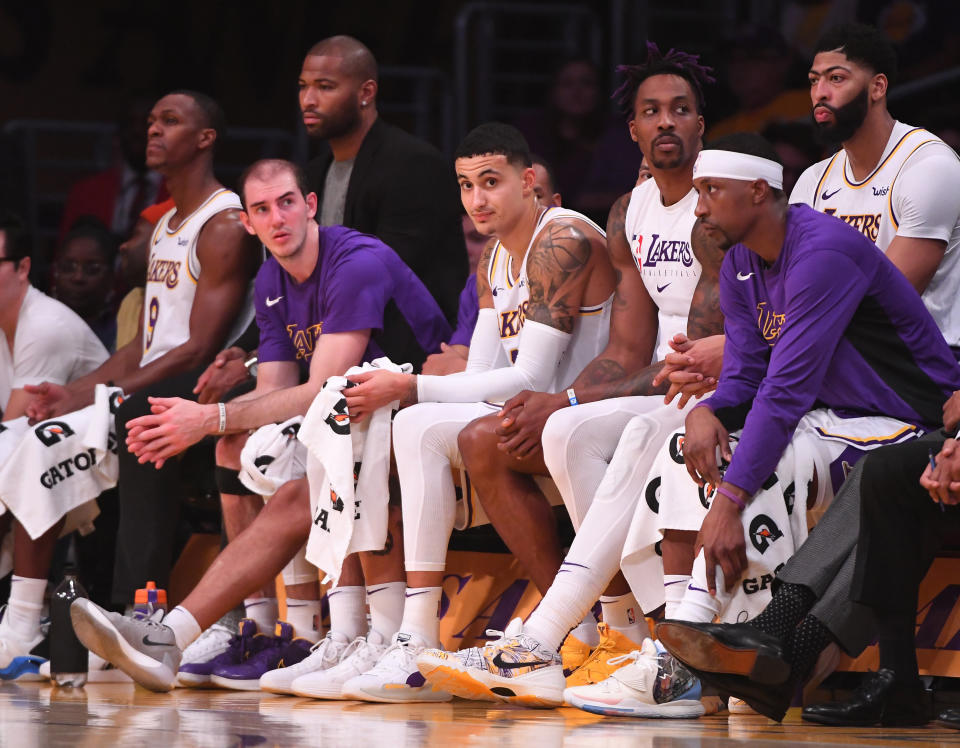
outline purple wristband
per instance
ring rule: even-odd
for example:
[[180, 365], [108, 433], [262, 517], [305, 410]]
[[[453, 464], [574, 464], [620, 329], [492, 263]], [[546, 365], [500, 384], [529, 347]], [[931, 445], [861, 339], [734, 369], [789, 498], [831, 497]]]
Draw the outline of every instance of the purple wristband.
[[741, 511], [746, 509], [746, 503], [730, 491], [719, 485], [716, 490], [718, 494], [721, 494], [727, 498], [739, 507]]

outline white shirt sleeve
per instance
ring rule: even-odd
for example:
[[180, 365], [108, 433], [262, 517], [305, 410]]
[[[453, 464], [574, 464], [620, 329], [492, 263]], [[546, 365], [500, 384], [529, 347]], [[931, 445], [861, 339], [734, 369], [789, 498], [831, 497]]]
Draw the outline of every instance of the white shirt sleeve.
[[789, 204], [803, 203], [813, 207], [814, 203], [816, 187], [825, 165], [822, 162], [808, 167], [799, 177], [789, 197]]
[[897, 235], [902, 237], [933, 239], [948, 241], [960, 219], [960, 159], [945, 143], [933, 142], [920, 147], [907, 161], [892, 186], [891, 204], [893, 215], [897, 222]]
[[558, 364], [572, 336], [555, 328], [528, 319], [519, 335], [518, 356], [513, 365], [480, 372], [467, 371], [445, 376], [418, 375], [417, 379], [418, 401], [423, 402], [460, 402], [503, 401], [526, 389], [544, 392], [550, 385], [555, 375]]
[[479, 310], [478, 317], [471, 338], [465, 370], [457, 374], [470, 374], [488, 371], [504, 363], [503, 358], [503, 348], [500, 341], [497, 324], [497, 312], [494, 308], [484, 307]]

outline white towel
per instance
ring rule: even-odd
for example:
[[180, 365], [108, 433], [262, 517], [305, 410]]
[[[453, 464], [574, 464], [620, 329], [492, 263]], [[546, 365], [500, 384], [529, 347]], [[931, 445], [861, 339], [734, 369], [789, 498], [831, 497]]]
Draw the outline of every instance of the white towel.
[[306, 448], [296, 437], [303, 420], [303, 416], [296, 416], [280, 424], [269, 424], [258, 429], [249, 437], [241, 452], [239, 478], [243, 485], [253, 492], [262, 496], [272, 496], [283, 484], [303, 477], [306, 473]]
[[308, 448], [307, 471], [310, 488], [313, 522], [307, 545], [306, 559], [325, 572], [324, 582], [338, 581], [344, 558], [355, 552], [384, 549], [387, 533], [391, 424], [392, 414], [400, 404], [396, 401], [379, 409], [361, 424], [351, 424], [343, 390], [349, 385], [346, 376], [376, 369], [407, 373], [412, 371], [410, 364], [396, 365], [387, 358], [381, 358], [351, 369], [342, 377], [330, 377], [310, 407], [297, 436]]
[[[94, 404], [82, 409], [28, 428], [19, 443], [0, 468], [0, 500], [35, 540], [69, 513], [91, 502], [95, 511], [95, 500], [100, 493], [116, 485], [118, 469], [117, 442], [114, 426], [114, 413], [124, 397], [120, 388], [97, 385]], [[89, 519], [77, 529], [90, 529]]]

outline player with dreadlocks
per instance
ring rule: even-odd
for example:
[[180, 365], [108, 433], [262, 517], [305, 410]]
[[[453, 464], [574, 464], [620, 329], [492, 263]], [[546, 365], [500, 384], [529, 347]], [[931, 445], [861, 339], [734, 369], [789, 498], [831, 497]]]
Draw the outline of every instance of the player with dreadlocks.
[[[610, 661], [640, 650], [643, 666], [657, 674], [657, 657], [641, 610], [618, 568], [630, 519], [652, 460], [669, 433], [683, 423], [690, 391], [684, 391], [680, 408], [664, 403], [668, 368], [680, 387], [685, 376], [695, 389], [709, 388], [719, 373], [723, 339], [716, 284], [722, 255], [696, 220], [692, 173], [704, 129], [702, 87], [713, 79], [695, 56], [673, 50], [665, 54], [649, 42], [645, 64], [618, 67], [626, 80], [614, 95], [627, 115], [630, 135], [646, 157], [653, 177], [620, 198], [611, 210], [607, 227], [608, 249], [618, 278], [608, 345], [562, 393], [551, 394], [526, 391], [508, 401], [500, 413], [474, 421], [459, 434], [460, 452], [487, 516], [545, 596], [527, 622], [513, 621], [502, 639], [485, 647], [453, 653], [429, 652], [417, 660], [426, 679], [457, 695], [547, 706], [561, 704], [567, 692], [606, 679], [617, 668]], [[549, 474], [555, 482], [578, 533], [565, 559], [561, 551], [550, 505], [531, 476]], [[704, 712], [697, 698], [658, 704], [650, 693], [616, 709], [651, 716], [696, 716]], [[603, 621], [598, 627], [590, 611], [599, 597]], [[564, 668], [580, 665], [566, 680]], [[557, 651], [566, 638], [562, 659]]]

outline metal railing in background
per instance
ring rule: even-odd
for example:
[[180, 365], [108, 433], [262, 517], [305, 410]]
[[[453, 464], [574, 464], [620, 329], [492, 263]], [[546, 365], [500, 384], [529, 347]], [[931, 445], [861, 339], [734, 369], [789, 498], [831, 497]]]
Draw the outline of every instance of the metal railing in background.
[[602, 30], [600, 21], [593, 10], [584, 6], [560, 3], [472, 2], [463, 6], [455, 20], [454, 72], [456, 109], [456, 137], [462, 136], [472, 123], [494, 119], [513, 119], [517, 114], [542, 105], [545, 88], [551, 81], [556, 63], [561, 57], [579, 55], [592, 60], [600, 69], [603, 65], [601, 46]]

